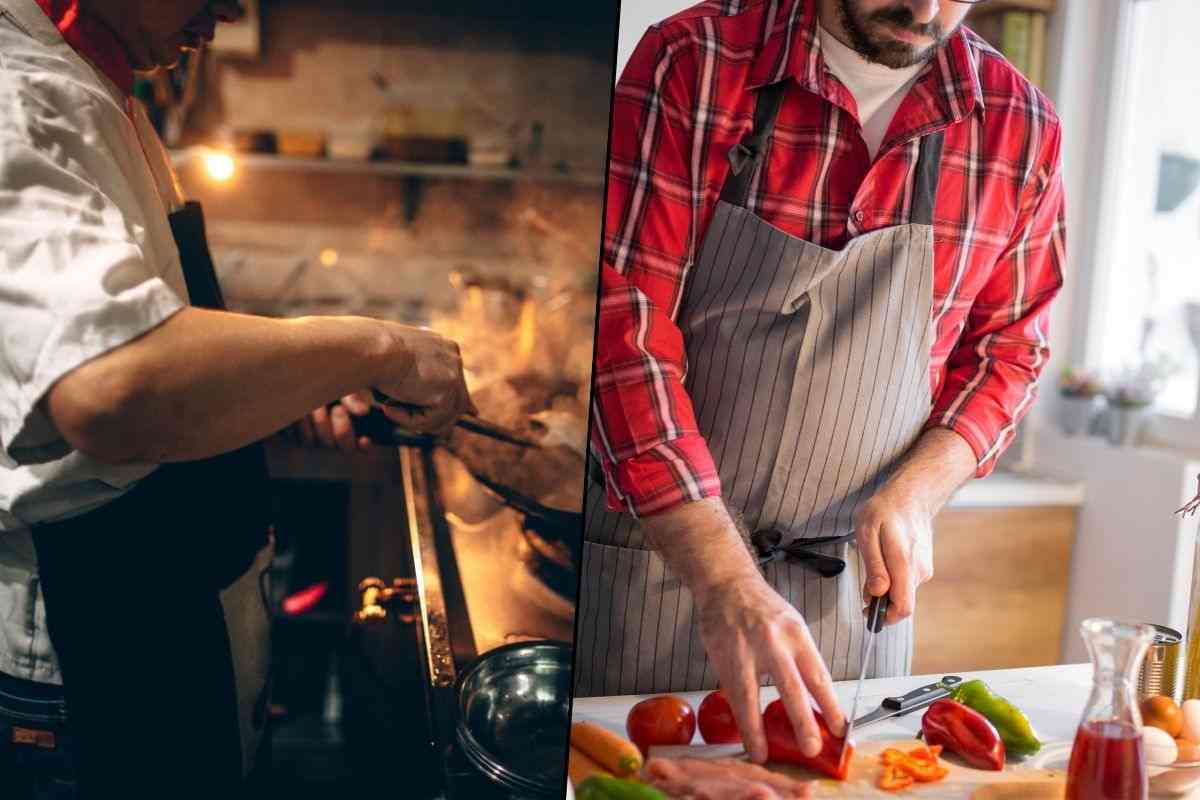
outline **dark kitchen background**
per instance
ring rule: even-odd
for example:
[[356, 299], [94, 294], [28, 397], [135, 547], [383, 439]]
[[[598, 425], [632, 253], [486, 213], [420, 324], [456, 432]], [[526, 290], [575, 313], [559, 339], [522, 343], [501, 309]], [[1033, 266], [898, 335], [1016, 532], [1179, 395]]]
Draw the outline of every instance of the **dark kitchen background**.
[[301, 797], [341, 790], [401, 789], [404, 797], [519, 795], [480, 753], [462, 753], [456, 687], [477, 657], [501, 646], [536, 640], [571, 641], [585, 429], [617, 4], [568, 4], [535, 0], [508, 3], [271, 0], [248, 4], [248, 16], [175, 71], [137, 87], [174, 156], [187, 195], [204, 203], [219, 277], [231, 310], [274, 316], [358, 314], [429, 326], [461, 342], [473, 396], [483, 416], [542, 440], [536, 453], [457, 432], [443, 447], [377, 447], [365, 455], [345, 455], [273, 440], [270, 450], [279, 552], [273, 575], [276, 609], [272, 795]]

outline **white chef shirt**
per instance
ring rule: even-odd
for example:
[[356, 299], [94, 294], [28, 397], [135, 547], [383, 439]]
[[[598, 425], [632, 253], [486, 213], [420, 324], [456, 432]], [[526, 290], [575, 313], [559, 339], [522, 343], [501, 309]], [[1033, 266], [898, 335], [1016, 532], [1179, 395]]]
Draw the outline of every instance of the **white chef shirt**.
[[853, 95], [857, 104], [859, 120], [871, 158], [875, 159], [891, 121], [903, 100], [925, 67], [925, 62], [910, 67], [897, 69], [867, 61], [863, 56], [837, 39], [822, 26], [818, 26], [821, 50], [827, 67]]
[[[72, 449], [37, 405], [55, 382], [71, 370], [151, 330], [186, 305], [187, 291], [167, 215], [183, 203], [168, 157], [142, 110], [68, 45], [34, 0], [0, 0], [0, 131], [0, 671], [19, 678], [52, 683], [62, 682], [46, 633], [29, 525], [78, 515], [114, 499], [154, 469], [152, 464], [105, 466]], [[97, 535], [120, 536], [120, 531], [97, 531]]]

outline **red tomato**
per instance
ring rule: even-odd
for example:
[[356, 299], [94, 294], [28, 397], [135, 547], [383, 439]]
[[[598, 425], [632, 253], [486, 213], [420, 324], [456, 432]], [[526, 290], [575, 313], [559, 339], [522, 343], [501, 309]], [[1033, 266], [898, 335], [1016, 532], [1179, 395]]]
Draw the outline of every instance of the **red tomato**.
[[627, 735], [645, 755], [651, 746], [690, 744], [696, 730], [696, 719], [694, 711], [686, 701], [676, 696], [658, 696], [641, 701], [632, 708], [627, 718]]
[[807, 767], [839, 780], [846, 780], [854, 749], [852, 740], [843, 750], [843, 739], [833, 737], [822, 715], [814, 709], [814, 714], [822, 740], [822, 750], [814, 757], [807, 757], [802, 753], [793, 728], [782, 700], [776, 700], [768, 705], [762, 716], [767, 739], [769, 761], [795, 764]]
[[700, 704], [698, 710], [698, 724], [701, 736], [707, 744], [719, 744], [736, 743], [742, 740], [732, 708], [723, 690], [716, 690], [707, 695]]

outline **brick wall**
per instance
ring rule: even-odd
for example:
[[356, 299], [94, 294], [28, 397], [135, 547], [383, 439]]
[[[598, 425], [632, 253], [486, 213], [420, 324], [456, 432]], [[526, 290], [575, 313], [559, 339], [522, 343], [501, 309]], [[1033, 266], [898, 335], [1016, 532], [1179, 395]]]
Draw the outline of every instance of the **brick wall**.
[[[336, 5], [308, 0], [277, 0], [262, 7], [263, 51], [260, 59], [211, 59], [189, 138], [217, 142], [239, 129], [312, 130], [333, 136], [370, 130], [398, 102], [423, 119], [452, 119], [474, 146], [511, 145], [531, 172], [565, 171], [589, 181], [438, 179], [420, 181], [416, 216], [409, 222], [404, 209], [414, 196], [405, 177], [360, 171], [341, 173], [241, 166], [229, 184], [215, 184], [196, 163], [181, 170], [186, 190], [205, 204], [219, 271], [232, 307], [266, 314], [357, 313], [416, 321], [427, 321], [432, 309], [451, 309], [459, 298], [448, 277], [456, 268], [508, 275], [546, 294], [565, 288], [593, 291], [600, 233], [602, 167], [606, 151], [614, 14], [594, 9], [581, 16], [553, 12], [554, 4], [530, 2], [523, 18], [520, 3], [506, 4], [503, 14], [483, 2], [465, 3], [454, 14], [433, 3], [348, 2]], [[322, 251], [336, 252], [336, 266], [322, 266]], [[381, 91], [372, 74], [382, 75], [388, 91]]]

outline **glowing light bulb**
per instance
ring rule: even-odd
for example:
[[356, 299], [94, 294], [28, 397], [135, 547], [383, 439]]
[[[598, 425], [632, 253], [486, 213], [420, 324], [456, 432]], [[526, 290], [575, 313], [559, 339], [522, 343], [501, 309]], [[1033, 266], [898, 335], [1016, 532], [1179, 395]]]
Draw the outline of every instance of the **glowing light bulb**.
[[205, 167], [208, 174], [215, 182], [227, 182], [233, 177], [235, 170], [235, 162], [229, 154], [217, 152], [211, 152], [205, 158]]
[[325, 248], [320, 252], [319, 257], [320, 263], [327, 268], [331, 268], [337, 265], [339, 261], [339, 254], [335, 249], [329, 248]]

